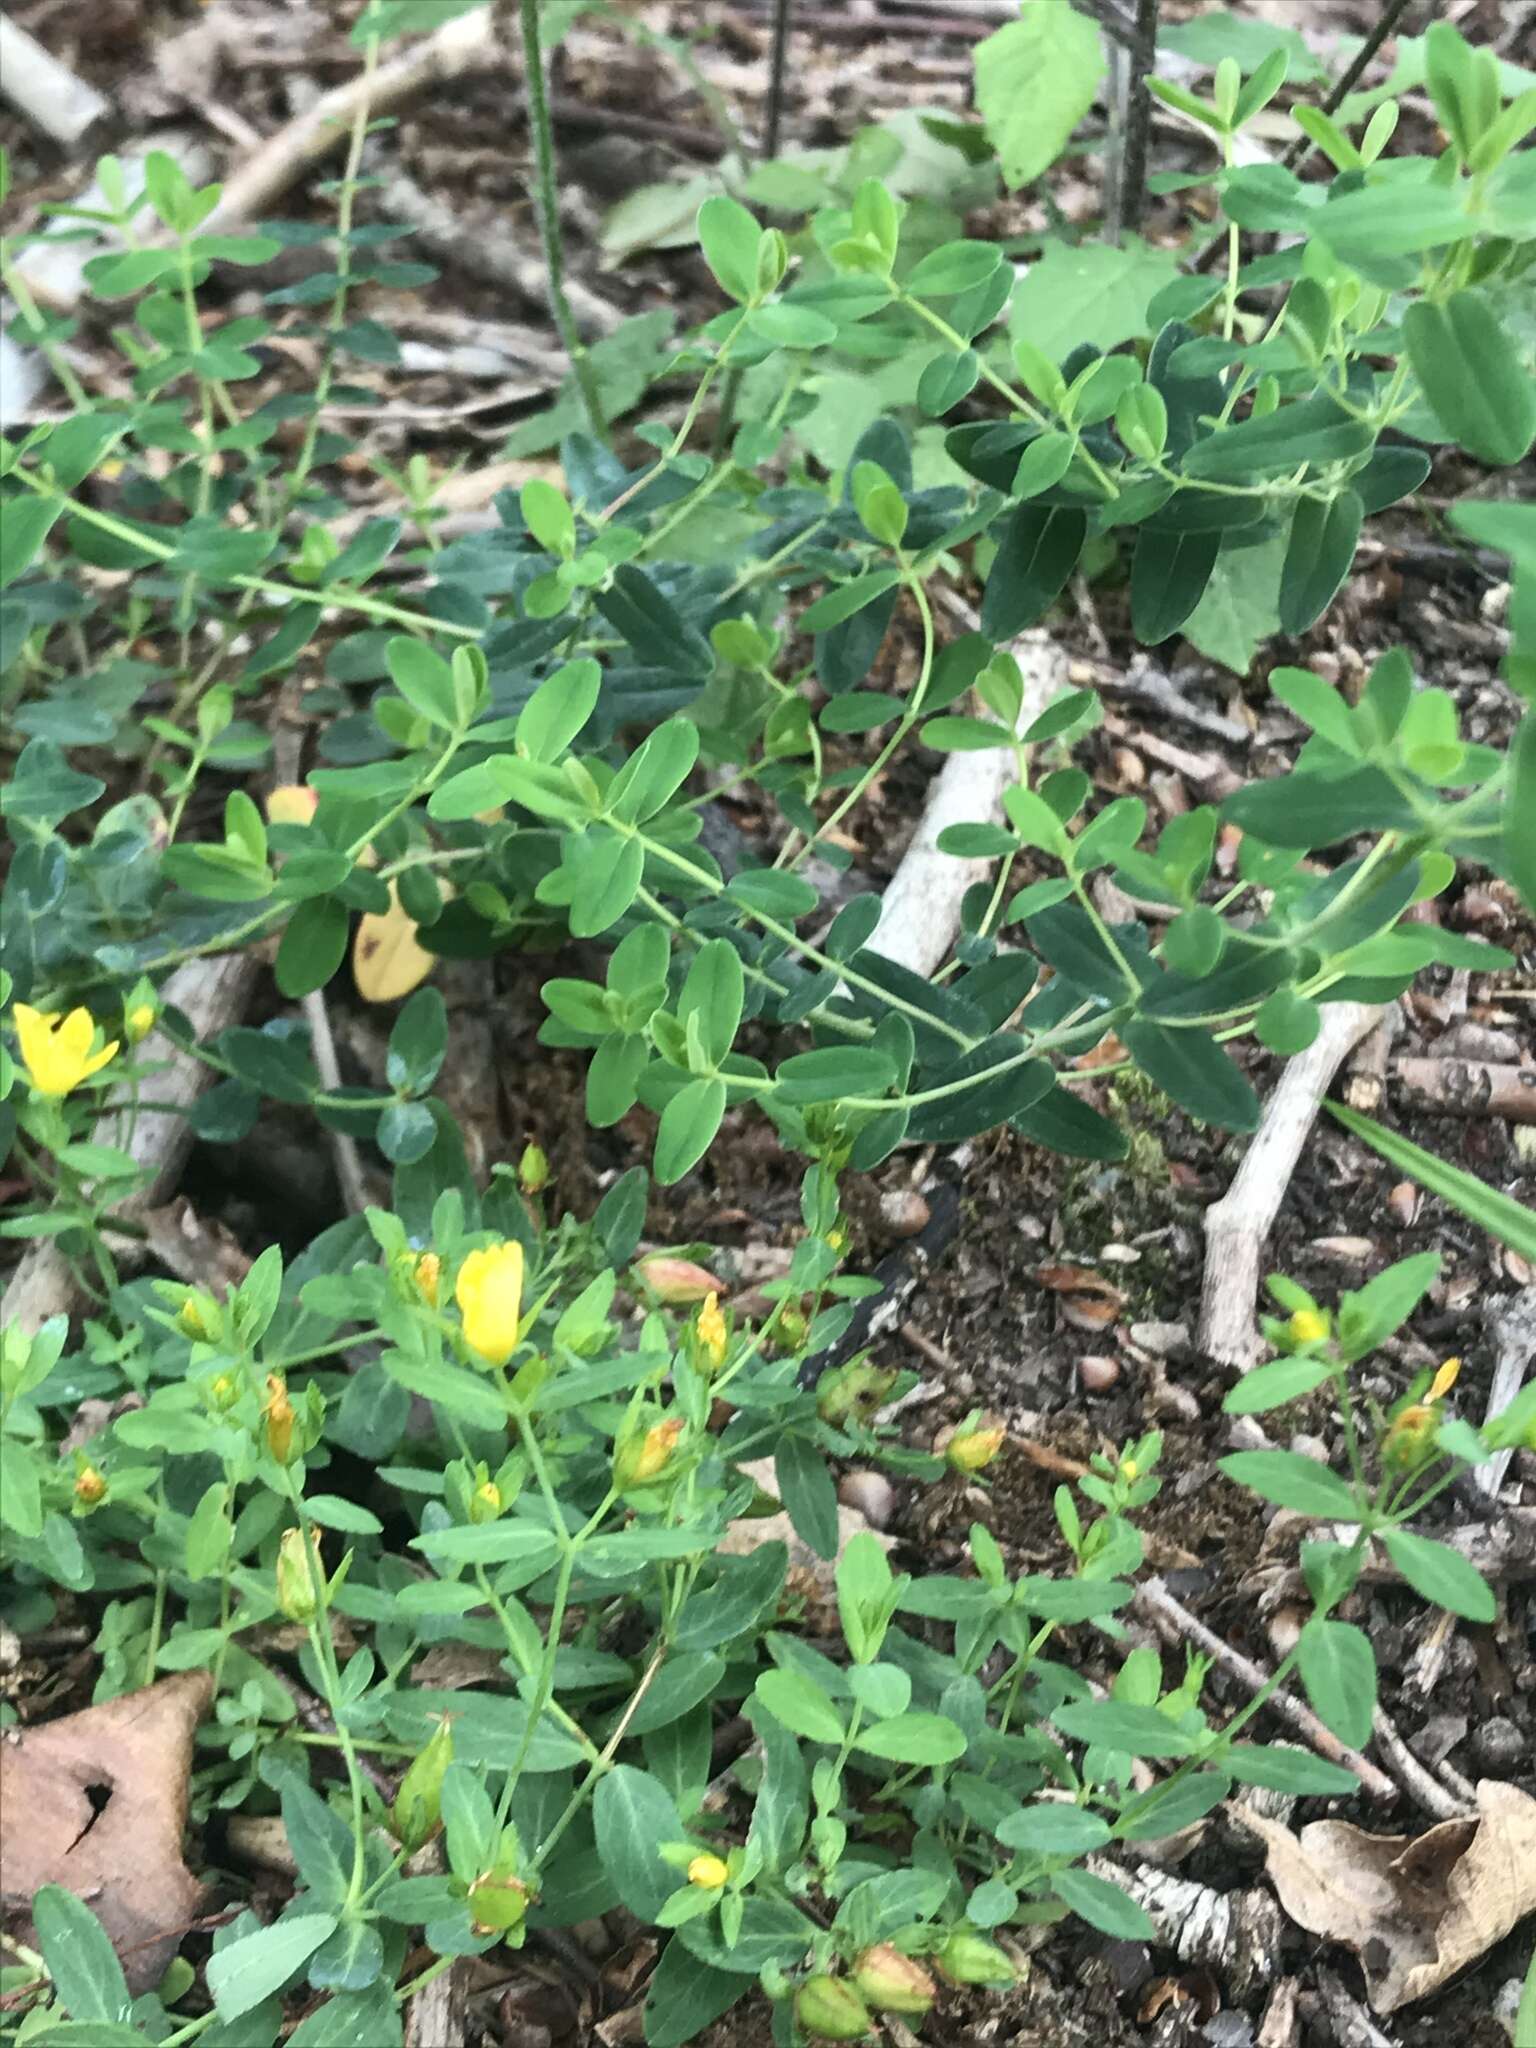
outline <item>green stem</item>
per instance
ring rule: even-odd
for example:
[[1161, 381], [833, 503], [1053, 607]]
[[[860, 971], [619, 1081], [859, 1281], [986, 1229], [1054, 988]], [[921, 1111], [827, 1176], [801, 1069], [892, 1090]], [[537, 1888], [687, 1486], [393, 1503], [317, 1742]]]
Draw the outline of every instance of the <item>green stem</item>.
[[558, 183], [553, 128], [548, 101], [539, 20], [539, 0], [519, 0], [519, 21], [523, 68], [536, 170], [536, 209], [544, 259], [550, 310], [571, 365], [591, 432], [605, 446], [608, 438], [595, 371], [576, 324], [565, 286], [563, 242], [558, 209]]

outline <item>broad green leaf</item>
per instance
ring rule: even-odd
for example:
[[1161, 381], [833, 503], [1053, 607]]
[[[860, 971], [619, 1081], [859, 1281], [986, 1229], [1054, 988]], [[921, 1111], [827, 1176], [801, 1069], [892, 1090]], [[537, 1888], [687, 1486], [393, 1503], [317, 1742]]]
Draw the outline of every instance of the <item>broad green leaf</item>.
[[698, 237], [706, 260], [722, 288], [736, 301], [744, 303], [754, 296], [757, 286], [758, 246], [763, 233], [753, 215], [736, 200], [718, 194], [705, 200], [699, 209], [697, 220]]
[[221, 2018], [237, 2019], [271, 1994], [279, 1990], [332, 1934], [339, 1923], [336, 1916], [328, 1913], [291, 1916], [240, 1938], [210, 1956], [205, 1967], [206, 1982]]
[[669, 1186], [684, 1176], [705, 1153], [718, 1131], [726, 1106], [726, 1086], [723, 1081], [704, 1075], [691, 1080], [668, 1102], [662, 1112], [655, 1145], [654, 1170], [658, 1183]]
[[[1278, 630], [1278, 592], [1287, 543], [1284, 534], [1277, 534], [1252, 546], [1226, 547], [1218, 554], [1205, 590], [1182, 626], [1185, 637], [1201, 652], [1241, 676], [1248, 675], [1259, 647]], [[1183, 504], [1183, 494], [1171, 504]]]
[[780, 1724], [802, 1739], [840, 1746], [846, 1736], [843, 1723], [832, 1700], [807, 1677], [798, 1671], [776, 1670], [759, 1675], [754, 1695]]
[[651, 1774], [620, 1763], [600, 1779], [593, 1799], [593, 1817], [598, 1853], [624, 1904], [644, 1922], [653, 1922], [665, 1898], [678, 1887], [679, 1874], [656, 1853], [663, 1843], [682, 1841], [687, 1835], [671, 1795]]
[[1298, 1668], [1309, 1699], [1319, 1717], [1334, 1735], [1352, 1749], [1360, 1749], [1370, 1740], [1378, 1686], [1376, 1662], [1368, 1636], [1352, 1624], [1315, 1617], [1305, 1625], [1298, 1643]]
[[1346, 1522], [1359, 1521], [1359, 1507], [1349, 1483], [1330, 1469], [1301, 1454], [1279, 1450], [1232, 1453], [1217, 1461], [1226, 1476], [1272, 1503], [1308, 1515]]
[[[1137, 236], [1127, 236], [1118, 248], [1091, 241], [1075, 245], [1051, 239], [1014, 290], [1009, 319], [1011, 335], [1028, 339], [1051, 363], [1060, 363], [1080, 344], [1106, 351], [1148, 334], [1150, 302], [1178, 275], [1176, 259], [1167, 252], [1151, 248]], [[1028, 92], [1017, 104], [1020, 120], [1034, 120], [1035, 102]]]
[[1401, 1528], [1384, 1529], [1380, 1539], [1403, 1578], [1428, 1601], [1466, 1619], [1476, 1622], [1492, 1622], [1497, 1610], [1493, 1592], [1473, 1566], [1452, 1547]]
[[1228, 1392], [1223, 1401], [1223, 1411], [1230, 1414], [1255, 1414], [1267, 1412], [1313, 1391], [1331, 1377], [1334, 1368], [1326, 1358], [1305, 1355], [1278, 1359], [1249, 1371]]
[[1055, 1873], [1050, 1880], [1051, 1890], [1080, 1918], [1111, 1939], [1141, 1941], [1155, 1938], [1156, 1930], [1148, 1912], [1118, 1885], [1085, 1870], [1069, 1868]]
[[1119, 1035], [1137, 1065], [1180, 1106], [1202, 1122], [1239, 1131], [1256, 1130], [1260, 1116], [1259, 1101], [1247, 1079], [1208, 1031], [1197, 1027], [1173, 1029], [1138, 1016], [1121, 1026]]
[[1066, 584], [1079, 559], [1087, 533], [1086, 514], [1070, 507], [1046, 507], [1025, 501], [1012, 512], [999, 537], [997, 551], [984, 589], [980, 630], [994, 642], [1009, 640], [1039, 620]]
[[1221, 1752], [1213, 1761], [1241, 1782], [1307, 1797], [1350, 1797], [1360, 1788], [1356, 1774], [1303, 1750], [1278, 1744], [1266, 1745], [1235, 1743]]
[[1009, 1849], [1043, 1857], [1082, 1855], [1102, 1847], [1113, 1839], [1112, 1830], [1103, 1818], [1078, 1806], [1044, 1801], [1022, 1807], [994, 1828], [995, 1837]]
[[1360, 496], [1347, 488], [1327, 500], [1305, 497], [1296, 506], [1279, 586], [1278, 616], [1281, 629], [1289, 635], [1301, 635], [1327, 610], [1352, 568], [1364, 510]]
[[741, 1975], [714, 1969], [699, 1961], [674, 1937], [668, 1944], [647, 1988], [644, 2009], [644, 2037], [648, 2048], [681, 2048], [704, 2037], [712, 2022], [730, 2009], [751, 1987]]
[[965, 1753], [967, 1742], [963, 1731], [953, 1722], [938, 1714], [912, 1712], [860, 1729], [853, 1746], [860, 1752], [898, 1763], [939, 1766], [956, 1760]]
[[1175, 1757], [1191, 1755], [1196, 1746], [1195, 1738], [1154, 1707], [1138, 1706], [1113, 1700], [1076, 1702], [1057, 1708], [1052, 1718], [1056, 1727], [1074, 1740], [1143, 1757]]
[[32, 1912], [37, 1938], [57, 1995], [73, 2020], [115, 2023], [127, 2020], [132, 1999], [114, 1945], [94, 1913], [75, 1893], [56, 1884], [46, 1884], [32, 1898]]
[[1477, 289], [1466, 289], [1441, 302], [1421, 299], [1408, 307], [1403, 320], [1404, 341], [1412, 368], [1438, 418], [1463, 447], [1483, 461], [1508, 466], [1522, 461], [1536, 439], [1536, 378], [1488, 297]]
[[1063, 0], [1022, 0], [1020, 16], [977, 44], [974, 55], [976, 100], [988, 137], [998, 153], [1005, 184], [1013, 191], [1039, 177], [1057, 158], [1092, 103], [1106, 66], [1098, 26]]
[[1132, 629], [1136, 639], [1146, 645], [1157, 645], [1181, 629], [1199, 604], [1205, 592], [1220, 553], [1221, 537], [1217, 530], [1169, 534], [1142, 527], [1137, 536], [1131, 572]]

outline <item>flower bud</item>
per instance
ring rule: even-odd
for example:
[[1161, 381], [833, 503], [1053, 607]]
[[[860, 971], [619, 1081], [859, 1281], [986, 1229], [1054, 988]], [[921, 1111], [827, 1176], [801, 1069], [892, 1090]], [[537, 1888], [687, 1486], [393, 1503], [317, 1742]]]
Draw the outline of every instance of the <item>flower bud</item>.
[[487, 1479], [474, 1490], [470, 1497], [468, 1513], [471, 1524], [479, 1525], [493, 1521], [500, 1515], [504, 1504], [501, 1490], [494, 1482]]
[[837, 2041], [862, 2040], [873, 2031], [870, 2014], [857, 1992], [846, 1981], [823, 1974], [808, 1978], [799, 1988], [794, 2001], [795, 2016], [805, 2031], [814, 2038]]
[[857, 1960], [853, 1970], [853, 1983], [868, 2003], [877, 2010], [919, 2016], [927, 2012], [937, 1995], [937, 1987], [933, 1979], [921, 1965], [888, 1942], [867, 1949]]
[[307, 1624], [313, 1620], [318, 1610], [315, 1586], [310, 1567], [313, 1553], [306, 1550], [304, 1532], [296, 1526], [285, 1531], [280, 1542], [275, 1572], [277, 1604], [283, 1615], [290, 1621]]
[[1405, 1473], [1416, 1470], [1433, 1456], [1440, 1418], [1435, 1406], [1417, 1403], [1402, 1409], [1392, 1421], [1382, 1441], [1382, 1457], [1388, 1467]]
[[636, 1270], [650, 1292], [663, 1304], [676, 1307], [704, 1301], [719, 1289], [719, 1283], [709, 1271], [694, 1261], [665, 1254], [653, 1254], [638, 1262]]
[[884, 1403], [898, 1376], [897, 1369], [879, 1369], [866, 1360], [855, 1360], [843, 1366], [828, 1369], [819, 1378], [816, 1389], [817, 1412], [823, 1421], [835, 1425], [849, 1419], [868, 1422]]
[[973, 1474], [982, 1470], [994, 1460], [1006, 1440], [1006, 1428], [996, 1416], [982, 1415], [969, 1419], [961, 1425], [940, 1431], [934, 1441], [935, 1452], [943, 1456], [952, 1469], [963, 1474]]
[[429, 1251], [418, 1256], [411, 1269], [411, 1278], [416, 1292], [425, 1304], [434, 1308], [438, 1306], [441, 1260], [437, 1253]]
[[445, 1775], [453, 1756], [452, 1724], [447, 1717], [440, 1719], [429, 1741], [409, 1766], [400, 1783], [392, 1809], [392, 1829], [399, 1843], [411, 1854], [420, 1849], [435, 1834], [440, 1822], [440, 1797]]
[[153, 1002], [141, 1001], [125, 1009], [123, 1029], [123, 1037], [131, 1045], [141, 1042], [154, 1027], [158, 1015]]
[[729, 1876], [729, 1867], [723, 1859], [712, 1853], [700, 1853], [689, 1862], [686, 1873], [689, 1884], [705, 1890], [718, 1890], [726, 1884]]
[[210, 1384], [208, 1389], [209, 1397], [215, 1407], [222, 1412], [226, 1412], [235, 1406], [240, 1397], [240, 1385], [235, 1375], [225, 1372], [217, 1375]]
[[1013, 1964], [1000, 1948], [979, 1936], [958, 1930], [950, 1936], [938, 1953], [936, 1959], [939, 1969], [951, 1982], [962, 1985], [1011, 1985], [1017, 1981], [1017, 1972]]
[[529, 1900], [529, 1888], [515, 1876], [495, 1871], [486, 1871], [476, 1878], [469, 1888], [467, 1898], [475, 1929], [480, 1934], [504, 1933], [516, 1928], [524, 1918]]
[[295, 1412], [284, 1381], [279, 1375], [269, 1374], [266, 1379], [266, 1400], [262, 1407], [267, 1446], [275, 1460], [282, 1465], [288, 1464], [292, 1456], [295, 1420]]
[[281, 785], [273, 789], [267, 797], [265, 805], [268, 821], [273, 824], [306, 825], [313, 821], [319, 802], [319, 792], [305, 785]]
[[725, 1361], [728, 1343], [728, 1329], [715, 1292], [710, 1291], [698, 1312], [694, 1325], [695, 1362], [702, 1373], [710, 1377]]
[[219, 1308], [211, 1297], [199, 1291], [188, 1294], [181, 1304], [176, 1319], [181, 1331], [194, 1341], [216, 1342], [220, 1321]]
[[1286, 1333], [1290, 1342], [1298, 1347], [1323, 1341], [1328, 1337], [1330, 1330], [1329, 1318], [1323, 1311], [1310, 1309], [1299, 1309], [1290, 1316], [1286, 1325]]
[[74, 1482], [73, 1492], [76, 1500], [85, 1508], [94, 1507], [104, 1500], [108, 1491], [106, 1478], [95, 1466], [87, 1464], [80, 1469]]
[[525, 1146], [518, 1165], [518, 1178], [523, 1191], [530, 1195], [539, 1194], [548, 1183], [550, 1178], [550, 1163], [544, 1150], [535, 1142], [530, 1140]]
[[673, 1417], [656, 1423], [623, 1439], [616, 1448], [613, 1469], [614, 1484], [620, 1492], [651, 1483], [659, 1477], [670, 1462], [686, 1424], [681, 1417]]

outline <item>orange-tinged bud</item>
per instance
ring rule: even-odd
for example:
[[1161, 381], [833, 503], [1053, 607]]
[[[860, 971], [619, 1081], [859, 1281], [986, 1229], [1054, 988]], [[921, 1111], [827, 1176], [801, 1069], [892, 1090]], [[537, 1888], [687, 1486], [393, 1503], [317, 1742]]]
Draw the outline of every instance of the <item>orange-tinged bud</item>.
[[678, 1306], [701, 1302], [718, 1295], [720, 1284], [713, 1274], [696, 1262], [666, 1254], [653, 1254], [639, 1261], [637, 1271], [650, 1291], [663, 1305]]
[[685, 1421], [678, 1416], [658, 1422], [626, 1439], [617, 1447], [614, 1462], [614, 1482], [620, 1492], [650, 1483], [660, 1476], [671, 1460], [677, 1444], [685, 1429]]
[[1403, 1471], [1411, 1471], [1423, 1464], [1433, 1455], [1440, 1419], [1435, 1407], [1419, 1402], [1403, 1409], [1392, 1421], [1382, 1442], [1382, 1456], [1387, 1465]]
[[702, 1853], [692, 1858], [687, 1867], [687, 1877], [689, 1884], [701, 1889], [714, 1890], [722, 1888], [728, 1880], [729, 1870], [727, 1863], [714, 1853]]
[[76, 1499], [85, 1507], [93, 1507], [101, 1502], [107, 1495], [107, 1482], [101, 1471], [88, 1463], [79, 1472], [75, 1480], [73, 1490]]
[[266, 1379], [266, 1399], [262, 1409], [268, 1447], [275, 1460], [285, 1466], [291, 1459], [296, 1416], [284, 1381], [280, 1376], [269, 1374]]
[[877, 2010], [910, 2015], [921, 2015], [927, 2012], [937, 1995], [937, 1987], [932, 1977], [920, 1964], [888, 1942], [867, 1949], [856, 1961], [852, 1975], [855, 1986], [868, 2003]]
[[439, 1285], [442, 1261], [437, 1253], [429, 1251], [422, 1254], [415, 1262], [412, 1272], [412, 1277], [418, 1293], [426, 1304], [435, 1308], [439, 1302]]

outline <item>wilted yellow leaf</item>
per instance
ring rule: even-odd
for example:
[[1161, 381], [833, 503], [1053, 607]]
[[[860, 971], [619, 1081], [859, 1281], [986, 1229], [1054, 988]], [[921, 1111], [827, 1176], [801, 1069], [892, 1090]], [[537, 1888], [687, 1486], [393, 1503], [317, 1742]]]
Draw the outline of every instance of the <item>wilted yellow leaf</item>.
[[400, 999], [423, 982], [436, 963], [436, 957], [418, 944], [417, 926], [400, 904], [396, 883], [390, 882], [391, 908], [384, 913], [368, 913], [361, 919], [353, 944], [353, 974], [358, 993], [369, 1002], [387, 1002]]

